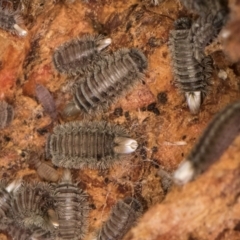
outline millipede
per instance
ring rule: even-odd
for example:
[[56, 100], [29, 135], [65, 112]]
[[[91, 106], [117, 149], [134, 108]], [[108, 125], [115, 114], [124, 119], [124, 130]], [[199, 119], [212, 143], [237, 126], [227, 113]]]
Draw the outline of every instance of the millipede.
[[21, 16], [20, 16], [18, 11], [12, 11], [6, 8], [5, 10], [1, 5], [0, 7], [0, 28], [1, 28], [12, 33], [12, 34], [16, 34], [22, 37], [23, 37], [27, 35], [27, 31], [23, 29], [18, 25], [20, 24], [21, 26], [22, 22]]
[[94, 63], [100, 60], [102, 56], [101, 51], [111, 44], [111, 39], [105, 37], [101, 35], [98, 36], [94, 35], [84, 35], [86, 36], [76, 38], [61, 45], [54, 51], [53, 58], [53, 62], [56, 69], [61, 73], [68, 73], [72, 74], [81, 73]]
[[80, 113], [87, 115], [95, 114], [108, 108], [113, 103], [122, 96], [126, 95], [138, 81], [143, 79], [144, 75], [143, 74], [147, 67], [147, 60], [144, 54], [139, 50], [134, 48], [132, 49], [120, 49], [111, 56], [107, 56], [99, 63], [94, 66], [94, 70], [85, 77], [83, 78], [76, 78], [76, 82], [72, 88], [73, 101], [72, 101], [64, 108], [64, 115], [69, 116], [76, 115]]
[[48, 90], [47, 88], [40, 84], [36, 84], [36, 89], [35, 87], [36, 92], [36, 96], [38, 101], [42, 105], [44, 110], [50, 115], [53, 120], [55, 120], [57, 117], [56, 105], [52, 95], [51, 94]]
[[97, 235], [96, 240], [121, 240], [124, 236], [130, 229], [132, 227], [133, 227], [139, 217], [141, 216], [143, 208], [139, 201], [131, 197], [126, 197], [125, 199], [121, 200], [119, 200], [113, 208], [111, 213], [109, 217], [98, 232]]
[[[213, 70], [212, 65], [212, 59], [208, 56], [204, 56], [200, 64], [195, 58], [194, 55], [192, 39], [191, 31], [192, 21], [187, 18], [181, 18], [175, 21], [175, 29], [170, 31], [170, 36], [169, 41], [170, 49], [172, 57], [172, 64], [175, 77], [175, 81], [176, 85], [185, 95], [187, 102], [191, 112], [195, 115], [199, 110], [200, 106], [207, 92]], [[204, 53], [198, 53], [199, 56], [204, 55]]]
[[36, 157], [32, 157], [29, 161], [29, 164], [33, 166], [36, 170], [40, 178], [41, 178], [47, 181], [54, 182], [58, 181], [59, 177], [57, 170], [55, 170], [48, 162], [41, 160], [38, 156], [34, 156]]
[[14, 117], [14, 112], [13, 107], [6, 102], [4, 101], [0, 101], [0, 129], [4, 128], [9, 125], [12, 121]]
[[88, 204], [88, 195], [81, 189], [77, 185], [72, 182], [72, 178], [70, 170], [65, 169], [60, 183], [58, 183], [55, 189], [54, 193], [55, 205], [57, 212], [58, 216], [59, 226], [57, 230], [57, 235], [60, 239], [65, 240], [74, 240], [83, 239], [86, 233], [88, 224], [88, 213], [89, 209]]
[[53, 164], [60, 167], [80, 169], [87, 167], [94, 169], [104, 169], [109, 167], [117, 161], [120, 155], [134, 152], [137, 148], [137, 143], [135, 140], [128, 137], [126, 130], [118, 125], [110, 124], [106, 122], [89, 122], [85, 121], [83, 122], [70, 122], [65, 124], [59, 125], [54, 128], [53, 133], [49, 135], [46, 145], [46, 157], [51, 157]]
[[18, 225], [27, 229], [40, 228], [44, 231], [53, 231], [54, 227], [49, 221], [46, 221], [48, 218], [47, 210], [53, 207], [53, 200], [52, 195], [53, 191], [52, 187], [48, 184], [40, 182], [30, 183], [23, 182], [22, 185], [13, 196], [12, 204], [12, 208], [11, 208], [13, 219]]
[[198, 141], [191, 151], [186, 160], [181, 163], [179, 167], [174, 174], [174, 179], [176, 183], [180, 184], [184, 184], [191, 180], [200, 174], [205, 171], [215, 162], [216, 162], [233, 141], [240, 132], [240, 101], [238, 101], [229, 105], [219, 112], [210, 123], [205, 130], [203, 134]]
[[1, 221], [3, 218], [7, 218], [11, 215], [10, 212], [11, 207], [12, 195], [15, 191], [17, 191], [20, 186], [20, 181], [16, 180], [12, 181], [11, 183], [7, 184], [6, 181], [1, 180], [0, 183], [0, 213]]

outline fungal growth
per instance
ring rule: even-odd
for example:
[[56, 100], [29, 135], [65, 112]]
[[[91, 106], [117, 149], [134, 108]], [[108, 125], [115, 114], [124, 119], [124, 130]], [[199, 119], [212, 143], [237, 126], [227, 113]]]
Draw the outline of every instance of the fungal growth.
[[36, 86], [36, 96], [39, 103], [41, 103], [44, 109], [51, 117], [54, 121], [57, 117], [57, 114], [55, 102], [52, 96], [48, 90], [48, 89], [43, 86], [44, 85], [38, 84]]
[[57, 235], [59, 239], [66, 240], [77, 240], [84, 239], [86, 232], [88, 224], [87, 218], [89, 209], [88, 208], [87, 194], [82, 191], [76, 184], [72, 183], [72, 179], [70, 171], [66, 169], [63, 174], [62, 180], [57, 186], [54, 193], [54, 196], [57, 213], [58, 213], [59, 227], [57, 231]]
[[81, 73], [96, 62], [100, 60], [102, 56], [101, 51], [111, 44], [111, 38], [105, 38], [101, 35], [97, 36], [91, 35], [86, 35], [81, 38], [77, 38], [63, 44], [56, 49], [53, 55], [53, 62], [56, 69], [61, 73], [70, 73], [72, 74]]
[[188, 182], [194, 178], [198, 175], [205, 171], [215, 162], [219, 159], [224, 152], [229, 146], [240, 132], [240, 101], [234, 103], [229, 105], [217, 114], [205, 130], [203, 134], [198, 141], [191, 151], [186, 160], [182, 162], [174, 174], [174, 181], [178, 184], [184, 184]]
[[34, 184], [27, 183], [23, 183], [16, 193], [14, 194], [12, 204], [12, 210], [11, 208], [13, 219], [16, 223], [18, 225], [23, 228], [28, 229], [40, 228], [43, 232], [48, 231], [53, 232], [54, 228], [51, 223], [47, 221], [48, 217], [47, 210], [53, 207], [52, 188], [47, 184], [39, 182], [40, 183], [32, 183]]
[[198, 52], [198, 56], [203, 56], [201, 62], [198, 62], [194, 55], [194, 51], [193, 50], [194, 46], [193, 39], [191, 28], [192, 24], [191, 20], [187, 18], [181, 18], [175, 21], [175, 29], [170, 32], [169, 44], [172, 57], [172, 64], [175, 77], [175, 81], [176, 85], [185, 95], [187, 103], [191, 112], [195, 115], [199, 110], [200, 106], [206, 94], [212, 72], [212, 60], [209, 56], [205, 56], [203, 52]]
[[40, 178], [41, 178], [47, 181], [54, 182], [58, 181], [59, 177], [58, 172], [47, 162], [42, 160], [37, 156], [33, 157], [32, 157], [29, 162], [36, 170]]
[[70, 122], [65, 124], [56, 126], [53, 131], [53, 133], [48, 138], [46, 146], [46, 153], [47, 157], [52, 157], [53, 164], [60, 167], [80, 169], [87, 167], [94, 169], [104, 169], [109, 167], [114, 164], [120, 155], [132, 153], [136, 150], [138, 145], [136, 141], [128, 137], [125, 129], [117, 125], [112, 125], [106, 122]]
[[130, 229], [130, 228], [134, 226], [137, 220], [141, 215], [143, 210], [142, 206], [137, 200], [131, 197], [128, 197], [124, 199], [119, 201], [118, 201], [116, 205], [114, 206], [112, 211], [108, 219], [103, 225], [102, 227], [97, 234], [97, 236], [94, 240], [121, 240], [124, 236]]
[[119, 98], [127, 94], [144, 76], [143, 72], [147, 69], [147, 60], [144, 54], [140, 51], [136, 49], [122, 49], [109, 56], [105, 57], [102, 61], [95, 65], [94, 70], [85, 77], [76, 79], [76, 83], [72, 86], [73, 101], [67, 105], [64, 111], [64, 115], [69, 116], [75, 115], [81, 113], [90, 115], [106, 109]]
[[22, 21], [20, 16], [18, 13], [18, 11], [12, 11], [7, 9], [3, 9], [2, 5], [1, 7], [0, 5], [0, 28], [1, 28], [14, 34], [16, 34], [22, 37], [24, 37], [27, 35], [27, 31], [23, 29], [18, 25], [20, 24], [21, 26]]
[[14, 112], [13, 107], [4, 101], [0, 101], [0, 129], [4, 128], [9, 125], [12, 121], [14, 117]]

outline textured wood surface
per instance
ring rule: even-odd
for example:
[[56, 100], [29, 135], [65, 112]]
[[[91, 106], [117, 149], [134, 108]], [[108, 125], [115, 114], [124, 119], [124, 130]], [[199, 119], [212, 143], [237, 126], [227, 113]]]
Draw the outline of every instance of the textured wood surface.
[[[105, 34], [112, 39], [112, 45], [108, 48], [110, 52], [125, 47], [138, 47], [145, 53], [149, 61], [149, 66], [144, 82], [140, 82], [138, 86], [125, 97], [121, 99], [105, 113], [93, 119], [98, 120], [102, 119], [114, 123], [122, 124], [130, 131], [130, 135], [138, 141], [140, 146], [136, 153], [126, 157], [122, 162], [106, 171], [88, 170], [72, 170], [73, 178], [90, 196], [89, 233], [85, 239], [91, 239], [96, 230], [108, 216], [112, 207], [118, 200], [127, 196], [135, 196], [143, 204], [145, 213], [137, 226], [125, 238], [126, 240], [135, 239], [153, 240], [162, 239], [170, 240], [177, 239], [219, 240], [232, 239], [240, 239], [240, 209], [239, 192], [240, 187], [239, 172], [240, 141], [239, 137], [216, 165], [198, 179], [182, 187], [173, 186], [164, 200], [166, 192], [162, 187], [159, 167], [171, 173], [184, 158], [214, 115], [227, 104], [239, 98], [240, 70], [239, 63], [239, 46], [238, 28], [239, 8], [234, 1], [229, 1], [233, 13], [226, 30], [232, 30], [232, 38], [225, 38], [222, 45], [219, 38], [205, 50], [213, 57], [215, 68], [211, 89], [203, 103], [199, 115], [191, 115], [184, 98], [174, 86], [170, 56], [167, 44], [169, 33], [175, 19], [190, 14], [175, 0], [164, 1], [154, 8], [148, 0], [114, 1], [107, 0], [101, 1], [90, 0], [88, 4], [78, 0], [74, 4], [50, 1], [38, 15], [25, 18], [25, 25], [29, 32], [27, 38], [20, 38], [0, 29], [0, 98], [12, 104], [15, 110], [15, 118], [10, 126], [2, 130], [0, 136], [0, 176], [10, 180], [21, 177], [30, 181], [40, 179], [35, 170], [28, 168], [29, 152], [34, 151], [40, 153], [44, 151], [47, 133], [52, 131], [51, 119], [36, 100], [35, 87], [37, 83], [42, 84], [53, 94], [59, 114], [58, 123], [73, 120], [61, 118], [61, 113], [70, 96], [68, 90], [72, 80], [56, 71], [52, 62], [53, 50], [64, 42], [87, 33]], [[219, 77], [220, 69], [227, 74], [226, 81]], [[117, 114], [116, 108], [122, 108], [122, 113]], [[61, 174], [62, 168], [56, 169]], [[0, 239], [5, 239], [1, 234]]]

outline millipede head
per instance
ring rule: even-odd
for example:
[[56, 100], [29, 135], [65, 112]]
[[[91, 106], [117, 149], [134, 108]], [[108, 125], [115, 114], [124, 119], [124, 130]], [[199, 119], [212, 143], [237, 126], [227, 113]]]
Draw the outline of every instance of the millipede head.
[[147, 69], [148, 65], [148, 62], [146, 56], [139, 50], [135, 48], [133, 48], [131, 49], [129, 54], [137, 66], [140, 71], [141, 72], [142, 72]]
[[123, 202], [131, 206], [132, 209], [137, 212], [141, 213], [143, 209], [142, 206], [139, 201], [138, 202], [135, 198], [129, 197], [125, 197], [127, 198], [123, 199]]
[[181, 30], [190, 29], [190, 28], [192, 24], [191, 19], [186, 17], [182, 17], [178, 19], [174, 22], [174, 26], [176, 30]]

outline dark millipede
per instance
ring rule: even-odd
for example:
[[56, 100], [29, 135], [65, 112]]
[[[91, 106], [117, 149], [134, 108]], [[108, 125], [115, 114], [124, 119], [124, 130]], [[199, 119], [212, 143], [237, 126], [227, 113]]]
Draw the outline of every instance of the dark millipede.
[[11, 123], [14, 117], [14, 112], [13, 107], [4, 101], [0, 101], [0, 129], [4, 128], [5, 127]]
[[97, 36], [93, 35], [86, 35], [82, 37], [74, 39], [63, 44], [56, 49], [53, 55], [53, 62], [55, 67], [59, 72], [64, 73], [81, 73], [85, 70], [87, 70], [87, 67], [95, 62], [100, 60], [102, 55], [100, 54], [102, 50], [106, 48], [111, 42], [111, 38], [105, 38], [101, 35]]
[[126, 197], [126, 198], [117, 202], [115, 206], [114, 206], [110, 215], [108, 219], [103, 225], [102, 227], [97, 234], [96, 240], [121, 240], [124, 236], [130, 229], [130, 228], [134, 226], [138, 218], [141, 216], [142, 212], [142, 205], [135, 199], [131, 197]]
[[5, 29], [3, 30], [9, 31], [14, 34], [16, 34], [23, 37], [27, 35], [27, 31], [23, 29], [18, 25], [22, 23], [22, 22], [21, 18], [17, 11], [12, 11], [7, 9], [3, 9], [2, 5], [1, 7], [1, 1], [0, 4], [0, 28]]
[[[173, 69], [175, 77], [175, 82], [180, 91], [184, 93], [189, 107], [191, 112], [195, 114], [199, 111], [200, 106], [203, 99], [206, 94], [212, 72], [212, 59], [206, 55], [200, 63], [195, 59], [193, 49], [192, 35], [192, 31], [190, 31], [192, 24], [191, 20], [187, 18], [181, 18], [175, 21], [175, 29], [170, 31], [170, 36], [169, 41], [170, 49], [172, 57], [172, 61]], [[200, 54], [198, 54], [204, 56], [204, 53]]]
[[131, 153], [135, 151], [138, 145], [136, 141], [128, 137], [126, 130], [118, 125], [111, 124], [101, 121], [103, 122], [71, 122], [61, 125], [56, 126], [54, 129], [53, 134], [49, 135], [46, 145], [46, 153], [47, 157], [52, 157], [52, 161], [54, 165], [67, 168], [75, 168], [75, 169], [88, 167], [95, 169], [104, 169], [111, 166], [118, 159], [119, 155]]
[[76, 79], [76, 83], [72, 86], [73, 101], [67, 105], [64, 111], [64, 115], [74, 115], [79, 113], [86, 114], [96, 114], [99, 110], [101, 111], [107, 108], [120, 97], [126, 95], [129, 91], [139, 80], [143, 79], [144, 75], [143, 73], [147, 67], [147, 60], [144, 54], [140, 50], [134, 49], [122, 49], [116, 52], [111, 56], [107, 56], [99, 63], [94, 66], [94, 70], [85, 77]]
[[180, 164], [179, 168], [175, 171], [174, 176], [175, 182], [179, 184], [184, 184], [191, 180], [196, 176], [200, 174], [210, 167], [214, 162], [220, 158], [220, 157], [233, 141], [240, 132], [240, 101], [227, 105], [222, 111], [217, 114], [205, 130], [203, 134], [200, 138], [197, 143], [193, 148], [188, 156], [184, 162]]
[[55, 203], [58, 216], [59, 226], [57, 231], [57, 235], [60, 239], [65, 240], [76, 240], [83, 239], [86, 233], [88, 224], [88, 218], [87, 220], [89, 210], [87, 198], [89, 196], [81, 190], [76, 184], [72, 183], [72, 179], [70, 171], [66, 169], [63, 174], [61, 182], [56, 186], [54, 194]]

